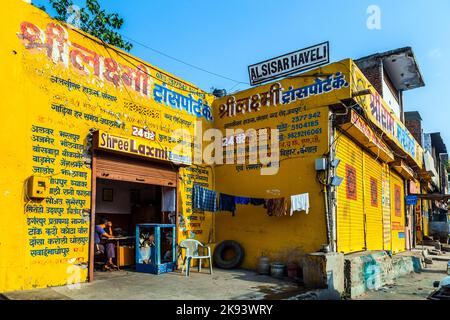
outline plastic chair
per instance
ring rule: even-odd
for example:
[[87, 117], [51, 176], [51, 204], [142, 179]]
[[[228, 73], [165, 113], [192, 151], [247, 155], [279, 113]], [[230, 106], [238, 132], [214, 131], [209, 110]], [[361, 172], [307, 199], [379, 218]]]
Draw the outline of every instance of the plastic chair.
[[[188, 239], [181, 241], [179, 247], [186, 250], [185, 257], [183, 261], [182, 274], [186, 266], [186, 276], [189, 276], [190, 272], [191, 260], [194, 259], [199, 259], [198, 266], [198, 272], [201, 272], [201, 265], [202, 259], [209, 259], [209, 266], [211, 275], [213, 274], [212, 267], [212, 263], [211, 250], [209, 246], [204, 245], [200, 242], [196, 240], [192, 239]], [[199, 247], [202, 247], [204, 252], [205, 247], [207, 250], [207, 255], [199, 255]]]

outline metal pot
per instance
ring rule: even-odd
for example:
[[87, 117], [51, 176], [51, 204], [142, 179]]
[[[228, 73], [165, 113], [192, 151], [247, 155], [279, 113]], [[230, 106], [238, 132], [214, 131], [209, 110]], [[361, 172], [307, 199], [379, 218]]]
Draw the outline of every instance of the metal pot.
[[265, 256], [261, 256], [259, 259], [257, 270], [258, 274], [265, 275], [269, 275], [270, 271], [270, 260], [269, 258]]
[[271, 269], [270, 267], [271, 276], [272, 276], [276, 278], [283, 278], [284, 276], [285, 264], [280, 262], [275, 262], [270, 265]]

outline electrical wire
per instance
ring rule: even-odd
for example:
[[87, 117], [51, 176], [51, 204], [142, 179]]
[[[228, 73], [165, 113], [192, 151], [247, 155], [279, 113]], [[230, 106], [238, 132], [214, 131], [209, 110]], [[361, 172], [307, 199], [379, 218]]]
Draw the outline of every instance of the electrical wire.
[[[192, 64], [167, 54], [159, 50], [153, 48], [145, 44], [131, 38], [125, 35], [119, 33], [122, 37], [141, 46], [158, 54], [203, 72], [228, 80], [236, 83], [230, 90], [230, 91], [238, 85], [241, 84], [249, 85], [249, 83], [247, 82], [236, 80], [205, 69]], [[107, 47], [112, 49], [120, 56], [126, 61], [135, 67], [140, 69], [137, 65], [125, 58], [122, 52], [113, 47], [106, 43], [102, 39], [98, 39], [103, 43], [103, 47]], [[358, 102], [366, 118], [369, 119], [368, 114], [364, 107], [361, 107], [366, 103], [358, 96], [353, 98]], [[374, 132], [375, 135], [379, 137], [382, 141], [384, 132], [380, 137], [379, 135], [377, 127], [376, 130], [370, 120], [366, 122], [369, 123], [368, 124]], [[403, 155], [397, 153], [392, 149], [388, 147], [393, 154], [402, 159], [406, 159], [407, 157]], [[343, 133], [343, 131], [333, 142], [330, 146], [330, 148], [337, 142]], [[346, 68], [349, 73], [351, 73], [351, 71], [345, 64], [341, 62], [336, 62]], [[175, 88], [182, 91], [193, 93], [191, 91], [180, 88]], [[155, 78], [150, 74], [144, 70], [141, 70], [150, 77]], [[303, 76], [301, 75], [297, 75], [295, 76], [289, 77], [289, 79]], [[353, 77], [351, 77], [352, 85], [356, 85], [354, 81]], [[378, 151], [377, 159], [379, 156], [380, 148], [377, 145]], [[73, 29], [77, 32], [85, 36], [85, 34], [78, 31], [79, 30]], [[159, 70], [157, 71], [167, 75], [167, 74]], [[153, 66], [148, 66], [153, 69], [156, 70]], [[110, 52], [106, 50], [110, 56], [111, 56]], [[358, 104], [353, 105], [348, 108], [358, 105]], [[190, 84], [183, 82], [188, 85], [191, 86]], [[350, 126], [345, 132], [351, 128]], [[126, 89], [128, 93], [129, 95], [128, 89]], [[172, 78], [169, 74], [168, 76]], [[97, 38], [93, 38], [94, 40]]]
[[244, 84], [249, 85], [249, 83], [233, 79], [205, 69], [184, 61], [180, 59], [176, 58], [161, 51], [153, 48], [147, 45], [133, 39], [125, 35], [119, 33], [122, 37], [143, 47], [161, 55], [168, 58], [198, 70], [207, 73], [230, 81], [235, 82], [238, 84]]
[[[208, 70], [177, 58], [149, 46], [140, 42], [120, 33], [117, 33], [122, 37], [143, 47], [156, 53], [190, 67], [217, 77], [231, 81], [237, 84], [242, 84], [249, 85], [249, 83], [244, 81], [240, 81]], [[119, 49], [113, 46], [108, 44], [104, 41], [102, 39], [96, 38], [80, 30], [76, 29], [71, 29], [84, 37], [88, 37], [92, 40], [98, 43], [102, 42], [102, 45], [107, 47], [115, 51], [119, 55], [123, 58], [123, 52]], [[150, 65], [144, 61], [138, 59], [148, 67], [173, 79], [173, 76]], [[190, 87], [194, 87], [192, 85], [180, 79], [175, 79], [180, 82], [181, 82]], [[176, 89], [192, 93], [191, 91], [180, 88]], [[134, 57], [130, 54], [126, 53], [130, 57], [136, 59], [136, 57]], [[151, 78], [155, 79], [152, 75], [148, 74]], [[162, 80], [158, 79], [164, 83], [166, 83]], [[128, 60], [124, 58], [128, 62]]]
[[[178, 90], [192, 94], [202, 94], [207, 91], [205, 91], [189, 83], [166, 72], [162, 70], [158, 69], [147, 62], [135, 57], [128, 53], [126, 53], [119, 49], [113, 46], [108, 44], [102, 40], [98, 38], [93, 37], [77, 29], [72, 30], [76, 32], [82, 36], [89, 39], [107, 49], [105, 51], [112, 50], [119, 56], [124, 60], [132, 65], [148, 76], [148, 77], [161, 82], [165, 84]], [[156, 77], [155, 77], [145, 70], [142, 70], [141, 67], [127, 59], [126, 56], [138, 62], [146, 67], [166, 76], [191, 88], [196, 89], [196, 91], [191, 90], [187, 90], [183, 88], [174, 86]], [[107, 53], [111, 56], [109, 52]]]
[[[136, 103], [128, 90], [127, 86], [126, 86], [122, 77], [119, 77], [122, 82], [127, 93], [130, 99], [133, 103]], [[155, 137], [155, 138], [154, 142], [155, 140], [163, 151], [165, 149], [162, 145], [160, 141]], [[173, 161], [169, 161], [169, 163], [174, 171], [177, 171], [177, 169], [173, 163], [171, 162]], [[107, 46], [109, 45], [107, 43], [100, 39], [106, 47]], [[108, 53], [111, 59], [112, 59], [111, 53], [107, 50], [106, 50]], [[147, 124], [147, 120], [145, 118], [143, 122]], [[142, 117], [144, 117], [143, 114]]]

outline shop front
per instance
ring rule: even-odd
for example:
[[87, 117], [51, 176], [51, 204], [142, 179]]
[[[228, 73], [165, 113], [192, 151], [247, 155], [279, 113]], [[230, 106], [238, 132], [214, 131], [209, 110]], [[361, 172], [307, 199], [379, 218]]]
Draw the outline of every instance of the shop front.
[[[337, 118], [337, 133], [335, 138], [336, 156], [342, 161], [337, 170], [337, 175], [343, 177], [343, 182], [337, 189], [337, 251], [347, 253], [369, 250], [373, 251], [384, 250], [397, 253], [411, 248], [413, 243], [414, 216], [405, 203], [405, 198], [408, 184], [422, 173], [423, 160], [421, 147], [407, 131], [402, 122], [396, 118], [382, 98], [374, 90], [359, 69], [353, 66], [354, 100], [360, 111], [350, 110]], [[365, 92], [361, 95], [356, 93]]]
[[[240, 197], [285, 200], [287, 207], [293, 203], [296, 195], [309, 194], [309, 210], [273, 216], [266, 207], [237, 206], [234, 214], [223, 212], [217, 214], [215, 228], [217, 241], [233, 239], [242, 244], [246, 251], [243, 267], [254, 268], [263, 254], [277, 261], [292, 261], [293, 252], [310, 253], [327, 247], [344, 254], [368, 250], [373, 251], [384, 250], [396, 253], [407, 250], [406, 238], [413, 228], [411, 216], [406, 212], [405, 200], [407, 181], [412, 180], [422, 166], [422, 149], [396, 117], [387, 118], [389, 107], [376, 92], [352, 60], [344, 60], [296, 76], [243, 91], [216, 100], [213, 105], [216, 128], [221, 129], [226, 141], [233, 137], [233, 130], [240, 129], [245, 132], [251, 129], [267, 128], [279, 130], [279, 167], [277, 173], [272, 175], [261, 175], [261, 165], [224, 164], [215, 166], [216, 187], [220, 192]], [[342, 86], [333, 81], [337, 75], [344, 81]], [[249, 149], [247, 141], [241, 139], [243, 144]], [[323, 167], [316, 165], [325, 162]]]
[[112, 222], [112, 230], [118, 238], [114, 243], [116, 247], [117, 264], [122, 267], [134, 263], [135, 225], [141, 223], [176, 224], [176, 233], [166, 237], [170, 241], [194, 238], [205, 243], [212, 242], [212, 218], [210, 212], [192, 212], [192, 190], [195, 182], [213, 189], [211, 167], [195, 165], [192, 159], [192, 138], [196, 122], [200, 121], [205, 129], [212, 126], [211, 96], [193, 85], [86, 34], [52, 19], [44, 12], [21, 1], [9, 1], [2, 12], [2, 37], [5, 50], [1, 54], [3, 92], [1, 138], [5, 152], [1, 163], [0, 188], [3, 196], [0, 213], [2, 224], [0, 235], [0, 292], [69, 284], [93, 280], [96, 256], [94, 246], [94, 228], [104, 216]]

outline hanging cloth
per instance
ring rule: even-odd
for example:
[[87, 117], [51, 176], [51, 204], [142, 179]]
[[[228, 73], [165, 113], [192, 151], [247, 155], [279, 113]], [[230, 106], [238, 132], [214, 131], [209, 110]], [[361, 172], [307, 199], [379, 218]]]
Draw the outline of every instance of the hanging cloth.
[[193, 195], [193, 208], [197, 210], [205, 211], [216, 212], [218, 208], [217, 199], [217, 193], [214, 191], [203, 187], [199, 185], [194, 184]]
[[267, 214], [270, 216], [280, 216], [287, 215], [287, 206], [288, 204], [285, 198], [278, 198], [274, 199], [270, 199], [266, 200], [265, 207], [267, 210]]
[[219, 207], [220, 211], [228, 211], [233, 213], [234, 216], [236, 209], [235, 196], [233, 196], [225, 194], [220, 193], [219, 198]]
[[175, 212], [176, 208], [176, 189], [171, 187], [164, 187], [163, 185], [162, 190], [162, 198], [161, 211], [166, 212]]
[[295, 210], [296, 211], [305, 211], [307, 215], [309, 212], [309, 196], [308, 192], [303, 194], [295, 195], [291, 196], [291, 204], [290, 215], [292, 216]]
[[250, 200], [250, 204], [257, 206], [264, 205], [265, 203], [265, 199], [255, 198], [251, 198]]
[[237, 204], [248, 205], [250, 202], [250, 198], [248, 197], [242, 197], [236, 196], [235, 199], [235, 203]]

